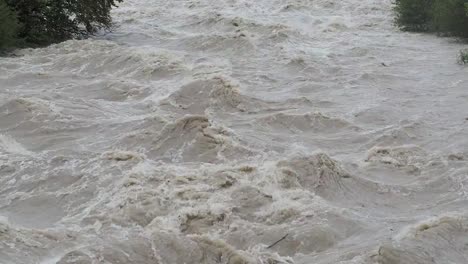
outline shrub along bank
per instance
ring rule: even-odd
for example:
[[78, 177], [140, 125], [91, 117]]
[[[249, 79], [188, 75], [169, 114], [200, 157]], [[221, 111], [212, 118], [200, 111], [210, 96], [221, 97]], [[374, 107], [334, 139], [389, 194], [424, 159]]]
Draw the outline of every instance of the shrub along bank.
[[394, 9], [396, 13], [396, 23], [402, 30], [420, 32], [433, 32], [449, 36], [468, 37], [468, 0], [396, 0]]
[[85, 38], [96, 33], [99, 29], [108, 29], [112, 23], [110, 12], [113, 7], [116, 7], [116, 3], [122, 2], [124, 0], [0, 0], [0, 48], [17, 47], [33, 47], [42, 46], [74, 38], [78, 39]]

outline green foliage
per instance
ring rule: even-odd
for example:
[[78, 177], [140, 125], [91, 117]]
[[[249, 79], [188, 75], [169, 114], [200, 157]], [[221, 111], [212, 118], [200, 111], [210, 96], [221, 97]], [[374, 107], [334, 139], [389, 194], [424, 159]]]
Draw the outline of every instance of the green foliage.
[[406, 31], [426, 31], [430, 30], [432, 18], [432, 7], [435, 0], [396, 0], [396, 4], [394, 9], [396, 13], [396, 24], [402, 29]]
[[468, 17], [466, 13], [465, 5], [467, 1], [465, 0], [435, 0], [433, 7], [433, 27], [434, 31], [451, 35], [466, 37], [468, 37]]
[[402, 29], [407, 31], [436, 32], [443, 34], [455, 36], [468, 37], [468, 0], [396, 0], [394, 9], [396, 13], [396, 24]]
[[461, 50], [459, 54], [459, 58], [458, 59], [460, 64], [468, 64], [468, 50]]
[[0, 49], [7, 48], [12, 46], [16, 43], [17, 39], [17, 35], [19, 26], [15, 12], [8, 6], [4, 0], [0, 0]]
[[17, 12], [18, 18], [21, 25], [18, 36], [24, 40], [27, 45], [32, 46], [40, 46], [63, 41], [68, 39], [77, 38], [85, 38], [101, 29], [108, 29], [111, 25], [110, 10], [123, 0], [6, 0], [6, 3]]
[[37, 0], [6, 0], [9, 5], [16, 10], [18, 15], [18, 19], [21, 24], [19, 31], [19, 37], [23, 39], [29, 44], [39, 44], [47, 43], [47, 40], [45, 32], [45, 26], [46, 20], [43, 14], [44, 6], [43, 1]]

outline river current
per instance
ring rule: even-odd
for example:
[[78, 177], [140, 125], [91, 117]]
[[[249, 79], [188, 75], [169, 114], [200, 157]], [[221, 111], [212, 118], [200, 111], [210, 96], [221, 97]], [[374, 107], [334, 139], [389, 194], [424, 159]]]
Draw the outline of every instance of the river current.
[[467, 45], [450, 38], [400, 32], [393, 24], [391, 0], [172, 0], [127, 0], [113, 12], [115, 29], [94, 39], [68, 41], [40, 49], [17, 50], [14, 57], [0, 58], [0, 264], [128, 264], [255, 264], [468, 264], [468, 68], [456, 63], [457, 53]]

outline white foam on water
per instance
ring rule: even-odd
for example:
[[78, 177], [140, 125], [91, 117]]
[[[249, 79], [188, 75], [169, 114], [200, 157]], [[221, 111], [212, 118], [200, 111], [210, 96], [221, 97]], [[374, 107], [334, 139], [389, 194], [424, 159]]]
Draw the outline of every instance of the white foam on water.
[[27, 155], [28, 156], [33, 155], [33, 152], [32, 152], [28, 150], [22, 145], [18, 142], [12, 137], [8, 135], [0, 134], [0, 149], [11, 154], [23, 155]]
[[466, 263], [468, 141], [467, 117], [468, 79], [466, 68], [456, 63], [457, 51], [467, 46], [447, 38], [401, 32], [393, 26], [392, 0], [368, 0], [277, 0], [209, 0], [187, 1], [127, 0], [112, 12], [116, 28], [107, 34], [86, 40], [71, 40], [44, 48], [15, 51], [18, 57], [0, 58], [0, 216], [0, 264], [98, 263], [237, 264], [243, 263], [320, 264]]

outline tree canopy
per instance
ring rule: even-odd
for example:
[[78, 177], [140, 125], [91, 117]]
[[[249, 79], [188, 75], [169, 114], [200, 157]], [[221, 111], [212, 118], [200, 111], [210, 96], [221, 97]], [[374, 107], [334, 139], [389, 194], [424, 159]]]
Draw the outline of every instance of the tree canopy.
[[437, 32], [443, 34], [455, 36], [468, 37], [468, 0], [396, 0], [396, 4], [395, 8], [396, 14], [396, 24], [404, 30], [410, 31]]
[[[124, 0], [0, 0], [0, 19], [4, 19], [0, 25], [0, 30], [8, 30], [9, 26], [5, 24], [14, 25], [8, 34], [20, 40], [24, 44], [30, 46], [40, 46], [63, 41], [74, 38], [84, 38], [95, 33], [100, 29], [108, 29], [111, 25], [112, 20], [110, 14], [111, 9]], [[8, 42], [0, 38], [0, 45]]]
[[15, 12], [8, 6], [4, 0], [0, 0], [0, 49], [9, 47], [15, 45], [16, 39], [18, 32], [19, 26]]

